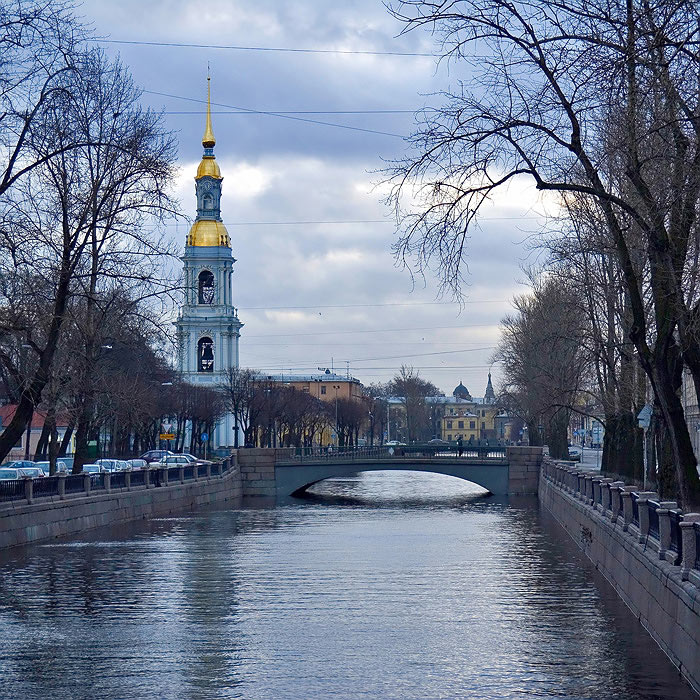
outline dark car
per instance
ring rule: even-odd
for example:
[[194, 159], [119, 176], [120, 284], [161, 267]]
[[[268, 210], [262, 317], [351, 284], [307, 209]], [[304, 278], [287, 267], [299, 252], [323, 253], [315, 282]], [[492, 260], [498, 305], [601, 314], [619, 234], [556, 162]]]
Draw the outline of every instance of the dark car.
[[168, 450], [151, 450], [141, 454], [140, 458], [150, 463], [160, 461], [164, 456], [168, 456], [174, 454]]

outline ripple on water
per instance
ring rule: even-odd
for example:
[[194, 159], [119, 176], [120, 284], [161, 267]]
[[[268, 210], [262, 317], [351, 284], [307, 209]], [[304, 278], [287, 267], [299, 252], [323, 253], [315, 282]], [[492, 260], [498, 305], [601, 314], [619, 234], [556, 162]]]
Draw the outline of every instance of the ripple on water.
[[31, 547], [0, 558], [0, 698], [44, 699], [241, 698], [246, 700], [330, 698], [430, 699], [435, 698], [584, 698], [614, 700], [695, 697], [610, 589], [532, 500], [507, 503], [482, 498], [475, 486], [437, 475], [387, 472], [316, 484], [313, 500], [277, 508], [209, 510], [91, 534], [81, 540]]

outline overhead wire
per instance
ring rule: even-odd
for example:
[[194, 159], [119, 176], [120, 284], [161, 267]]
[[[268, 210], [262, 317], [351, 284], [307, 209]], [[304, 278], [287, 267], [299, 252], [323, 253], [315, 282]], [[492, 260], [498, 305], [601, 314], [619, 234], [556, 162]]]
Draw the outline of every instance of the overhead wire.
[[122, 45], [133, 45], [184, 48], [227, 50], [258, 52], [275, 52], [309, 54], [369, 55], [378, 56], [423, 57], [436, 58], [435, 54], [424, 52], [411, 52], [341, 49], [326, 49], [283, 47], [247, 46], [239, 45], [203, 44], [187, 42], [163, 42], [138, 40], [108, 39], [101, 38], [93, 40], [99, 43]]
[[[404, 139], [403, 135], [394, 133], [365, 128], [361, 127], [318, 120], [276, 112], [256, 110], [246, 108], [233, 105], [212, 102], [213, 105], [230, 109], [276, 117], [291, 120], [332, 127], [399, 138]], [[199, 103], [206, 104], [205, 100], [177, 95], [151, 90], [144, 90], [143, 93]]]

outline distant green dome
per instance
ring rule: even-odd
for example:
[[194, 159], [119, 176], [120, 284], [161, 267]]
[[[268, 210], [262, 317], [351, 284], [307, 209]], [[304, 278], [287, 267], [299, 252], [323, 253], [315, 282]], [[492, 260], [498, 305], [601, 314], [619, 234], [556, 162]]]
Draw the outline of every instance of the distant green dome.
[[453, 390], [453, 395], [457, 398], [468, 400], [472, 400], [472, 397], [468, 390], [460, 380], [459, 385]]

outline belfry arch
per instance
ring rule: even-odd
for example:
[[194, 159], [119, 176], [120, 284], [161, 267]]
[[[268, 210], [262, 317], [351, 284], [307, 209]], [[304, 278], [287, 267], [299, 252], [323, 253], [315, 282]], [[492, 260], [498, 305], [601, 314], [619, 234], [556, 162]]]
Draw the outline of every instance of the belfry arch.
[[209, 270], [203, 270], [199, 273], [198, 280], [198, 304], [213, 304], [215, 299], [215, 285], [214, 274]]

